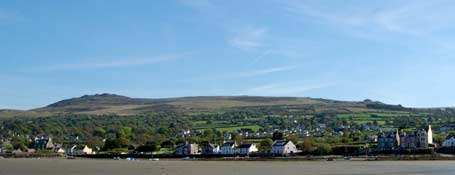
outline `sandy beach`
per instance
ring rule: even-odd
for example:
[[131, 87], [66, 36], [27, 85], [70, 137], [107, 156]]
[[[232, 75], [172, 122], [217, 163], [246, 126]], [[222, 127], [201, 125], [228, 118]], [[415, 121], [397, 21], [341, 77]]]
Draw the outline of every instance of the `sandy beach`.
[[102, 175], [120, 175], [129, 174], [140, 175], [144, 174], [163, 175], [209, 175], [213, 174], [222, 175], [284, 175], [309, 174], [313, 175], [322, 174], [326, 175], [345, 174], [368, 174], [375, 175], [398, 174], [417, 175], [422, 174], [449, 175], [455, 173], [455, 161], [374, 161], [370, 162], [366, 161], [336, 161], [332, 162], [322, 161], [279, 162], [255, 161], [171, 161], [163, 160], [159, 161], [141, 160], [132, 161], [120, 160], [105, 160], [83, 159], [70, 160], [64, 159], [2, 159], [0, 162], [0, 174], [17, 175], [31, 174], [36, 175], [89, 175], [93, 174]]

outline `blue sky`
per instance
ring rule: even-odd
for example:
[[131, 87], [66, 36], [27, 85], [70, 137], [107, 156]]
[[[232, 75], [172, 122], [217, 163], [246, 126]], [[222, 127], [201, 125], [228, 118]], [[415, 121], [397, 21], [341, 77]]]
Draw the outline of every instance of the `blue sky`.
[[6, 0], [0, 2], [0, 108], [29, 109], [43, 106], [62, 99], [97, 93], [112, 93], [135, 97], [154, 98], [188, 96], [233, 95], [295, 96], [351, 100], [373, 99], [389, 103], [417, 107], [455, 106], [454, 80], [455, 70], [455, 2], [450, 0], [373, 0], [369, 1], [353, 0], [229, 0], [165, 0], [161, 1], [137, 0], [127, 1], [89, 0], [67, 1], [44, 0], [40, 1]]

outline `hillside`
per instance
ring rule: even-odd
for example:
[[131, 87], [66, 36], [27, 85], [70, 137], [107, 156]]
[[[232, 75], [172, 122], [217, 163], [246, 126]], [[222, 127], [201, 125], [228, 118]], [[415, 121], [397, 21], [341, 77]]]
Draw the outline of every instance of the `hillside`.
[[[406, 128], [411, 130], [426, 124], [431, 124], [436, 131], [441, 127], [454, 124], [455, 110], [449, 109], [420, 109], [406, 108], [399, 105], [390, 105], [375, 101], [367, 100], [355, 102], [296, 97], [223, 96], [153, 99], [133, 98], [111, 94], [96, 94], [63, 100], [44, 107], [30, 110], [0, 110], [0, 138], [12, 138], [17, 135], [26, 136], [34, 136], [49, 135], [63, 143], [70, 144], [81, 141], [93, 147], [102, 147], [105, 139], [115, 139], [124, 143], [144, 144], [150, 141], [161, 143], [168, 141], [176, 142], [193, 141], [197, 143], [204, 141], [213, 141], [219, 144], [226, 140], [226, 134], [255, 133], [245, 138], [254, 141], [258, 139], [269, 138], [273, 132], [278, 130], [284, 133], [292, 132], [297, 135], [318, 137], [320, 143], [333, 145], [342, 144], [364, 144], [367, 135], [373, 135], [382, 130], [386, 131], [398, 128]], [[343, 130], [347, 124], [357, 132], [344, 141], [339, 138], [334, 138], [338, 131]]]
[[62, 114], [88, 114], [99, 115], [103, 114], [132, 115], [144, 113], [172, 112], [189, 114], [188, 113], [211, 112], [222, 110], [231, 110], [254, 109], [278, 111], [290, 111], [302, 113], [311, 113], [311, 114], [323, 112], [349, 113], [368, 112], [379, 110], [409, 110], [400, 106], [388, 105], [378, 102], [368, 100], [364, 101], [356, 102], [338, 101], [332, 100], [301, 97], [269, 97], [247, 96], [218, 96], [196, 97], [169, 98], [161, 99], [153, 99], [133, 98], [112, 94], [97, 94], [95, 95], [85, 95], [81, 97], [68, 99], [57, 102], [44, 107], [25, 111], [15, 110], [0, 110], [0, 117], [42, 116], [46, 116]]

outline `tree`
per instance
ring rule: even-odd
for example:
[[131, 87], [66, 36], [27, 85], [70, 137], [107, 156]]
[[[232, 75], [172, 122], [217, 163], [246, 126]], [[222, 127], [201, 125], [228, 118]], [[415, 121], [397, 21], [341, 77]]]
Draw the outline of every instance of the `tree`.
[[287, 140], [289, 140], [293, 142], [295, 144], [299, 143], [298, 142], [298, 137], [295, 135], [289, 135], [287, 138]]
[[342, 123], [345, 127], [346, 126], [350, 124], [349, 123], [348, 120], [344, 119], [343, 118]]
[[351, 134], [351, 137], [354, 142], [356, 142], [363, 141], [363, 137], [364, 138], [362, 134], [356, 133], [355, 134]]
[[160, 127], [157, 131], [159, 134], [166, 135], [168, 134], [168, 129], [163, 127]]
[[91, 138], [87, 138], [86, 143], [88, 146], [94, 148], [98, 146], [101, 147], [103, 146], [103, 142], [100, 138], [94, 137], [89, 137]]
[[348, 128], [344, 128], [343, 131], [343, 137], [348, 138], [350, 136], [350, 132]]
[[4, 142], [1, 146], [1, 148], [5, 151], [12, 151], [13, 149], [13, 145], [12, 144], [8, 142]]
[[118, 138], [131, 136], [132, 132], [132, 128], [130, 127], [121, 127], [117, 132], [117, 136]]
[[93, 136], [100, 137], [104, 137], [106, 133], [106, 129], [105, 131], [104, 129], [100, 127], [96, 127], [93, 131]]
[[145, 144], [140, 146], [135, 150], [138, 152], [150, 153], [158, 150], [158, 147], [156, 142], [148, 142]]
[[145, 143], [149, 140], [152, 140], [152, 138], [149, 134], [145, 134], [146, 133], [142, 134], [138, 134], [136, 137], [136, 143], [140, 144], [144, 144]]
[[204, 130], [203, 135], [204, 137], [209, 138], [213, 137], [213, 133], [214, 135], [213, 130], [209, 129], [206, 130]]
[[328, 138], [327, 143], [330, 143], [336, 145], [342, 142], [342, 139], [339, 137], [335, 136], [331, 136], [329, 137]]
[[131, 143], [129, 139], [125, 137], [122, 137], [118, 139], [118, 142], [121, 148], [125, 148], [129, 146]]
[[16, 136], [12, 138], [11, 143], [12, 144], [14, 149], [26, 149], [31, 143], [24, 137], [22, 137]]
[[106, 151], [118, 148], [122, 148], [122, 147], [118, 139], [107, 139], [105, 142], [102, 150]]
[[243, 137], [242, 136], [238, 134], [234, 134], [233, 136], [233, 140], [237, 143], [239, 144], [243, 142]]
[[161, 146], [163, 148], [173, 148], [175, 144], [175, 142], [171, 140], [167, 140], [163, 142], [162, 141]]
[[273, 143], [273, 140], [271, 139], [265, 139], [260, 142], [259, 151], [264, 152], [269, 152], [271, 151], [271, 147]]
[[330, 153], [332, 148], [331, 147], [329, 144], [320, 143], [318, 144], [317, 145], [317, 150], [316, 148], [317, 153], [321, 155], [325, 155]]
[[175, 143], [175, 145], [179, 145], [187, 143], [185, 142], [187, 141], [183, 138], [181, 138], [177, 139], [177, 141]]
[[316, 148], [312, 139], [308, 137], [305, 137], [303, 141], [303, 143], [298, 144], [298, 149], [302, 150], [302, 152], [307, 153], [311, 153], [316, 150]]
[[434, 139], [435, 143], [439, 144], [437, 145], [442, 145], [446, 138], [447, 137], [443, 136], [437, 135], [439, 136], [435, 136]]
[[282, 140], [283, 138], [283, 133], [279, 132], [280, 131], [275, 131], [272, 136], [272, 140], [274, 141], [278, 140]]

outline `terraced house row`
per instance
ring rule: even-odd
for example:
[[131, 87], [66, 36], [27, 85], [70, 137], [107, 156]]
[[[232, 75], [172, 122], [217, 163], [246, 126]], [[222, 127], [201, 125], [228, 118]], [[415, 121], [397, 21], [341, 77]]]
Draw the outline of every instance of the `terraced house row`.
[[[255, 154], [259, 152], [259, 150], [256, 144], [248, 143], [241, 144], [237, 145], [234, 141], [224, 142], [221, 146], [214, 144], [209, 144], [203, 145], [200, 149], [198, 144], [182, 144], [177, 146], [175, 152], [176, 155], [198, 155], [196, 154], [212, 155], [216, 154], [221, 155], [246, 155]], [[287, 155], [296, 153], [300, 152], [292, 141], [282, 140], [277, 140], [272, 144], [271, 149], [271, 154], [280, 155]]]

